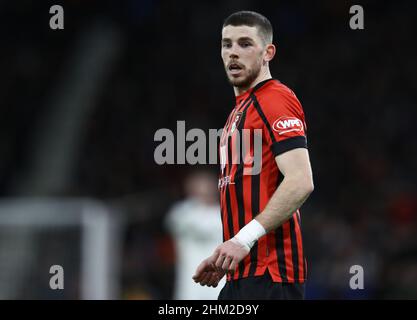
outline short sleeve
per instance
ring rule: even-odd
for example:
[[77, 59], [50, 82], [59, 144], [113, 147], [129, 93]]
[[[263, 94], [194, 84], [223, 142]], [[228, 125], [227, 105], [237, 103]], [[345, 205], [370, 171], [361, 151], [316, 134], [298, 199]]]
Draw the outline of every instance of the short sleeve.
[[290, 89], [273, 91], [267, 96], [261, 97], [259, 101], [255, 101], [255, 106], [264, 124], [264, 129], [267, 142], [270, 146], [274, 156], [276, 156], [296, 148], [307, 148], [306, 125], [304, 114], [301, 104], [295, 95]]

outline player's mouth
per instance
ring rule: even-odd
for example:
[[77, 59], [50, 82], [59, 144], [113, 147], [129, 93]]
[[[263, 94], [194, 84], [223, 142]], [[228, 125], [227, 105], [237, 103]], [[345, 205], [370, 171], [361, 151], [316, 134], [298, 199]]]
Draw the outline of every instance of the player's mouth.
[[230, 65], [229, 63], [228, 69], [230, 73], [230, 74], [235, 75], [239, 75], [243, 69], [244, 68], [243, 65], [242, 65], [238, 63], [231, 63]]

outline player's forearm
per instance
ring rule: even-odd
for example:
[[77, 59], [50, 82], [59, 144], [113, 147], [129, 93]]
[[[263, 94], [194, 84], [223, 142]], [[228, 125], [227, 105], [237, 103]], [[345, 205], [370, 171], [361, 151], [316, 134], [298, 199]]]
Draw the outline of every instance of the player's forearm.
[[303, 204], [313, 190], [314, 189], [312, 179], [304, 176], [291, 176], [284, 179], [271, 198], [263, 211], [254, 219], [238, 232], [232, 240], [241, 244], [249, 251], [258, 239], [270, 231], [275, 229], [289, 219], [294, 212]]
[[275, 229], [288, 220], [296, 210], [300, 208], [310, 195], [314, 188], [312, 180], [308, 177], [294, 176], [292, 177], [284, 178], [282, 182], [277, 189], [264, 209], [256, 218], [256, 219], [265, 229], [268, 232]]

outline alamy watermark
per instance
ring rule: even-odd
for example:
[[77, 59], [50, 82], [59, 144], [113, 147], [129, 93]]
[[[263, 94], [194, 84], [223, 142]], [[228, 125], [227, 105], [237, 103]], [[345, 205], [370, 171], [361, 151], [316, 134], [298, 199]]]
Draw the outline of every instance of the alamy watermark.
[[56, 290], [58, 289], [63, 290], [64, 288], [64, 270], [62, 266], [60, 265], [52, 265], [50, 268], [49, 273], [54, 275], [50, 278], [49, 285], [52, 290]]
[[154, 159], [156, 163], [160, 165], [169, 164], [217, 164], [219, 158], [222, 171], [223, 173], [227, 164], [242, 164], [243, 175], [256, 175], [260, 173], [262, 168], [262, 129], [248, 129], [234, 130], [237, 128], [232, 124], [230, 131], [227, 133], [220, 129], [209, 129], [208, 134], [201, 129], [195, 128], [191, 129], [186, 132], [185, 121], [177, 121], [176, 133], [167, 128], [160, 129], [155, 132], [154, 137], [154, 142], [162, 142], [155, 148], [154, 155]]
[[350, 278], [349, 285], [352, 290], [363, 289], [364, 289], [364, 270], [362, 266], [360, 265], [354, 265], [350, 267], [349, 273], [354, 275]]
[[354, 5], [350, 7], [349, 12], [349, 13], [354, 15], [349, 19], [349, 25], [352, 30], [363, 30], [364, 28], [364, 11], [362, 6], [360, 5]]
[[54, 5], [50, 7], [49, 13], [52, 14], [53, 14], [50, 19], [49, 21], [49, 25], [52, 30], [55, 30], [60, 29], [60, 30], [64, 29], [64, 10], [62, 6], [60, 5]]

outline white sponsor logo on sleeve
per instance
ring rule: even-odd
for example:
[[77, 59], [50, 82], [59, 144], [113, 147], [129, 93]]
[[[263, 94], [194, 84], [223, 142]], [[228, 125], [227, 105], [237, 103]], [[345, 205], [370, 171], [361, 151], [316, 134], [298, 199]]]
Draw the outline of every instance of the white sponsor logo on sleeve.
[[274, 131], [278, 132], [279, 135], [281, 135], [289, 132], [300, 131], [302, 132], [304, 129], [303, 123], [300, 119], [293, 117], [286, 117], [286, 116], [278, 119], [273, 123], [272, 127]]

